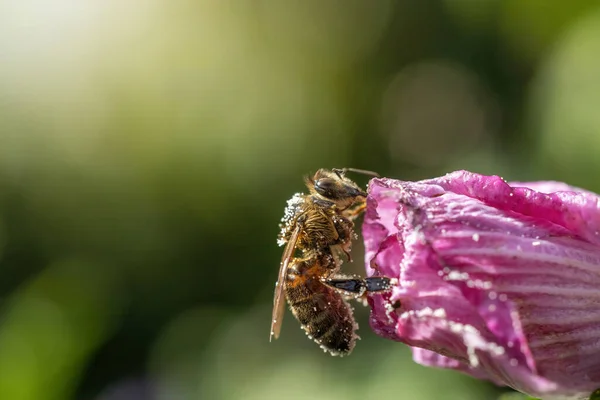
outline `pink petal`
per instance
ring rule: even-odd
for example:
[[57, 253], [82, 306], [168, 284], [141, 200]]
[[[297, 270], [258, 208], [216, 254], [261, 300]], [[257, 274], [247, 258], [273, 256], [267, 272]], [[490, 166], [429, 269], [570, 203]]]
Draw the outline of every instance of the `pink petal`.
[[[600, 217], [597, 195], [558, 182], [517, 183], [509, 185], [500, 178], [460, 171], [438, 178], [417, 182], [403, 182], [385, 178], [372, 180], [369, 189], [368, 207], [363, 226], [368, 274], [397, 277], [400, 281], [391, 294], [371, 296], [371, 325], [379, 335], [413, 346], [415, 361], [428, 365], [455, 369], [511, 387], [528, 394], [546, 399], [583, 398], [600, 386]], [[400, 307], [394, 310], [392, 305], [399, 301]]]

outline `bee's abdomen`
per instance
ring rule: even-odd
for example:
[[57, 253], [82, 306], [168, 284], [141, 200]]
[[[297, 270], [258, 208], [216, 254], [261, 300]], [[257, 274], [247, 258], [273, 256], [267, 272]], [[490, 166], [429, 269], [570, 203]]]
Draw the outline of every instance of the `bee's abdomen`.
[[351, 352], [355, 344], [357, 337], [355, 333], [357, 326], [353, 317], [351, 308], [341, 295], [325, 285], [315, 276], [301, 276], [291, 271], [286, 282], [286, 296], [292, 312], [301, 324], [303, 329], [324, 349], [335, 355], [345, 355]]

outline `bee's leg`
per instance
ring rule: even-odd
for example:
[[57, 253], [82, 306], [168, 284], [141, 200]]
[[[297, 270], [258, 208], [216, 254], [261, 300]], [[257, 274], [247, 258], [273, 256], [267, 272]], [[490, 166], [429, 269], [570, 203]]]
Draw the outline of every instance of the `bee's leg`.
[[366, 290], [368, 292], [378, 292], [387, 291], [391, 289], [393, 285], [395, 280], [387, 277], [382, 277], [377, 276], [373, 277], [369, 277], [364, 279]]
[[361, 297], [356, 299], [359, 302], [366, 306], [368, 305], [367, 298], [367, 294], [372, 293], [387, 292], [391, 290], [393, 286], [397, 283], [397, 279], [390, 278], [386, 277], [375, 276], [373, 277], [369, 277], [364, 279], [366, 290]]
[[349, 263], [352, 263], [353, 261], [352, 256], [351, 258], [351, 254], [349, 250], [342, 247], [342, 250], [346, 256]]
[[350, 299], [354, 299], [365, 304], [367, 294], [370, 293], [385, 292], [391, 290], [393, 283], [393, 279], [385, 277], [374, 277], [362, 278], [355, 276], [350, 277], [341, 275], [333, 275], [333, 276], [323, 279], [323, 283], [335, 289], [347, 298]]
[[[335, 254], [342, 253], [344, 254], [348, 262], [352, 264], [353, 260], [351, 256], [351, 249], [345, 247], [341, 244], [335, 244], [337, 245], [330, 246], [330, 251]], [[339, 268], [339, 261], [337, 265]]]
[[394, 279], [386, 277], [374, 277], [362, 278], [354, 276], [350, 277], [336, 274], [323, 280], [325, 284], [349, 295], [361, 295], [365, 292], [384, 292], [390, 290], [393, 285]]
[[337, 242], [331, 247], [336, 248], [344, 253], [348, 261], [348, 262], [352, 262], [351, 252], [352, 244], [352, 239], [356, 236], [353, 229], [354, 225], [351, 221], [346, 218], [337, 218], [337, 217], [332, 220], [333, 221], [333, 225], [338, 235]]
[[360, 204], [352, 208], [351, 208], [344, 210], [344, 216], [349, 219], [352, 220], [356, 219], [357, 217], [361, 215], [366, 208], [366, 202], [361, 202]]
[[366, 286], [364, 282], [361, 278], [355, 277], [348, 277], [337, 275], [329, 278], [324, 279], [323, 282], [327, 285], [341, 293], [341, 294], [350, 298], [356, 298], [362, 296], [366, 290]]

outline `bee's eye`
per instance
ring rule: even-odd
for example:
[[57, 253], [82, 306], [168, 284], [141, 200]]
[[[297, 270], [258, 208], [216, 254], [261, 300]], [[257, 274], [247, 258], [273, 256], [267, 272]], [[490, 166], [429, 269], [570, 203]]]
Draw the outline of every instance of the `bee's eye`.
[[315, 182], [314, 186], [316, 191], [320, 194], [327, 197], [331, 197], [336, 189], [337, 188], [337, 184], [331, 179], [323, 178], [325, 179], [320, 179], [316, 181]]

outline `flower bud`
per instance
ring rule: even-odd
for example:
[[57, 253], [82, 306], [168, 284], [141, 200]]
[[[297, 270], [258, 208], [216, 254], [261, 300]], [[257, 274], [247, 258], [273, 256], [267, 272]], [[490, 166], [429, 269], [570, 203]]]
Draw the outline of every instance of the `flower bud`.
[[406, 182], [383, 178], [371, 180], [363, 230], [368, 275], [398, 278], [398, 283], [391, 293], [371, 296], [371, 327], [380, 336], [402, 342], [412, 347], [414, 360], [422, 365], [455, 369], [543, 399], [587, 399], [600, 385], [600, 210], [598, 195], [557, 182], [507, 183], [499, 177], [460, 171], [441, 177], [417, 182]]

